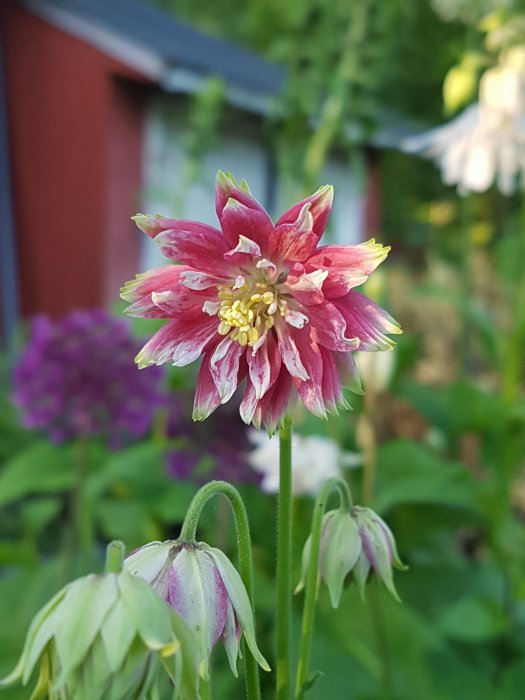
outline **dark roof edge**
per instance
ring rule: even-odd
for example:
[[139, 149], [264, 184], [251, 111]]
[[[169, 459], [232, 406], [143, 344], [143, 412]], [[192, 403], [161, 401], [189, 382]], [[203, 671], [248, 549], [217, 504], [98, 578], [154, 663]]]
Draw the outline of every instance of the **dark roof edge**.
[[[20, 5], [35, 15], [56, 27], [86, 42], [112, 58], [143, 75], [147, 79], [157, 84], [168, 93], [196, 94], [203, 84], [213, 73], [205, 73], [182, 64], [175, 66], [171, 65], [160, 55], [147, 46], [116, 32], [99, 21], [84, 15], [80, 16], [73, 11], [44, 0], [20, 0]], [[275, 93], [264, 90], [259, 91], [234, 82], [230, 78], [226, 78], [226, 100], [234, 106], [255, 114], [264, 115], [269, 113]]]

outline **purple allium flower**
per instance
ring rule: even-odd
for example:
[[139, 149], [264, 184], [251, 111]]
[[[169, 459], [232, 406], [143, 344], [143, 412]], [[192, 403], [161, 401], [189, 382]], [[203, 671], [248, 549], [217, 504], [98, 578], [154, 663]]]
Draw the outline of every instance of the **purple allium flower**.
[[128, 324], [102, 310], [76, 311], [56, 322], [45, 316], [39, 316], [33, 321], [30, 338], [14, 369], [12, 400], [20, 409], [22, 423], [25, 427], [44, 430], [55, 443], [72, 438], [103, 434], [113, 446], [118, 446], [127, 437], [140, 437], [149, 430], [155, 409], [164, 401], [160, 385], [163, 373], [159, 368], [151, 368], [145, 373], [139, 372], [132, 362], [140, 343], [131, 336]]
[[168, 473], [175, 478], [181, 480], [192, 480], [199, 484], [212, 479], [224, 480], [236, 483], [258, 483], [261, 479], [247, 465], [247, 456], [250, 446], [247, 427], [240, 418], [238, 412], [238, 403], [233, 401], [220, 407], [206, 422], [194, 422], [191, 417], [192, 394], [188, 392], [179, 394], [171, 401], [167, 432], [170, 438], [184, 438], [184, 448], [168, 451]]

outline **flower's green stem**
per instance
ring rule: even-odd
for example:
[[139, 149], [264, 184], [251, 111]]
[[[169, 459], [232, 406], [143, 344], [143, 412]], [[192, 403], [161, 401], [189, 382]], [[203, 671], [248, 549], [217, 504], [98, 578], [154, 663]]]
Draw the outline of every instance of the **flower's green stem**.
[[328, 499], [333, 490], [338, 490], [342, 508], [350, 510], [352, 503], [351, 495], [348, 485], [342, 478], [334, 477], [325, 482], [315, 502], [312, 521], [310, 557], [306, 580], [299, 658], [296, 678], [295, 697], [298, 700], [303, 697], [305, 684], [308, 680], [312, 638], [314, 625], [318, 574], [319, 557], [322, 521], [325, 512]]
[[[523, 378], [523, 358], [525, 342], [525, 270], [522, 266], [517, 286], [513, 286], [511, 303], [513, 306], [512, 310], [513, 326], [509, 335], [505, 340], [504, 350], [502, 391], [503, 397], [507, 404], [512, 404], [519, 396], [521, 382]], [[518, 221], [519, 230], [518, 239], [518, 259], [523, 260], [525, 253], [525, 196], [522, 202], [522, 209]]]
[[94, 565], [94, 543], [95, 539], [91, 514], [92, 510], [86, 487], [89, 468], [89, 442], [85, 439], [79, 439], [75, 446], [75, 457], [73, 466], [74, 476], [73, 486], [68, 496], [68, 507], [69, 527], [66, 531], [64, 541], [64, 574], [62, 578], [69, 579], [75, 574], [78, 563], [78, 553], [82, 554], [81, 562], [82, 568], [91, 569]]
[[291, 661], [290, 646], [291, 618], [291, 565], [292, 523], [292, 480], [291, 457], [292, 425], [287, 419], [280, 432], [280, 471], [278, 509], [277, 538], [277, 587], [278, 591], [277, 610], [277, 628], [276, 661], [277, 671], [276, 700], [291, 700]]
[[121, 572], [125, 555], [125, 546], [123, 542], [119, 540], [114, 540], [108, 544], [106, 551], [105, 573], [113, 573], [117, 574]]
[[[239, 492], [229, 483], [222, 481], [212, 481], [201, 488], [194, 497], [189, 507], [181, 530], [180, 539], [184, 541], [195, 541], [199, 517], [204, 506], [214, 495], [223, 494], [229, 501], [233, 512], [236, 530], [240, 575], [246, 589], [252, 608], [254, 607], [254, 582], [250, 532], [247, 512]], [[258, 664], [243, 641], [243, 658], [245, 667], [247, 696], [248, 700], [260, 700], [260, 690]]]

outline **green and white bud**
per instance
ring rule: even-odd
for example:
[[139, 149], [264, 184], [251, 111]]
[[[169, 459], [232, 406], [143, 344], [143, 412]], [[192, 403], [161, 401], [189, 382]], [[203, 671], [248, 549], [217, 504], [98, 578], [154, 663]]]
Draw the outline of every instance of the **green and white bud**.
[[[324, 581], [328, 587], [332, 606], [336, 609], [339, 604], [345, 579], [354, 566], [359, 557], [361, 550], [361, 544], [356, 523], [347, 510], [343, 508], [326, 512], [322, 519], [318, 570], [320, 579]], [[302, 575], [301, 579], [294, 592], [299, 592], [304, 587], [309, 566], [311, 553], [311, 536], [309, 536], [304, 547], [302, 559]]]
[[185, 622], [160, 598], [144, 580], [124, 569], [120, 572], [86, 576], [68, 584], [37, 613], [30, 626], [19, 662], [11, 674], [0, 682], [0, 687], [20, 682], [26, 686], [37, 666], [40, 672], [30, 700], [48, 698], [52, 700], [71, 698], [78, 700], [155, 700], [162, 685], [171, 680], [173, 699], [187, 700], [199, 698], [198, 651], [195, 639]]
[[393, 569], [404, 570], [408, 568], [402, 562], [398, 554], [394, 537], [388, 525], [370, 508], [356, 506], [352, 508], [352, 514], [357, 525], [361, 542], [361, 551], [352, 573], [362, 597], [364, 598], [366, 583], [373, 574], [377, 576], [396, 600], [401, 601], [394, 586], [393, 575]]
[[179, 613], [195, 634], [198, 641], [202, 673], [206, 677], [211, 650], [221, 638], [228, 656], [232, 672], [237, 675], [236, 663], [239, 652], [240, 637], [244, 636], [249, 650], [259, 665], [266, 671], [271, 670], [256, 644], [253, 614], [248, 595], [238, 572], [223, 552], [204, 543], [173, 541], [153, 542], [131, 553], [125, 561], [125, 566], [134, 575], [143, 577], [163, 599]]
[[[338, 607], [345, 583], [355, 580], [363, 599], [365, 585], [372, 573], [376, 574], [395, 599], [400, 600], [394, 587], [392, 568], [406, 569], [399, 558], [392, 533], [382, 519], [369, 508], [352, 507], [350, 511], [344, 508], [328, 511], [322, 518], [318, 571], [318, 580], [325, 582], [328, 587], [332, 606]], [[303, 550], [301, 579], [296, 588], [296, 593], [304, 588], [311, 557], [311, 537], [310, 535]]]

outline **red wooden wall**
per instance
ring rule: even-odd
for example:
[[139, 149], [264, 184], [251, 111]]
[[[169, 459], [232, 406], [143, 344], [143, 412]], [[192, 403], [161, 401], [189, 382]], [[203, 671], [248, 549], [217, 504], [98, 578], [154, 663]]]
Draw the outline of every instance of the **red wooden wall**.
[[42, 310], [57, 316], [73, 308], [101, 306], [118, 297], [118, 287], [136, 272], [139, 239], [129, 218], [136, 211], [141, 185], [141, 161], [144, 115], [147, 94], [141, 77], [98, 50], [10, 3], [3, 3], [0, 9], [0, 24], [5, 55], [10, 149], [22, 312], [26, 316]]

